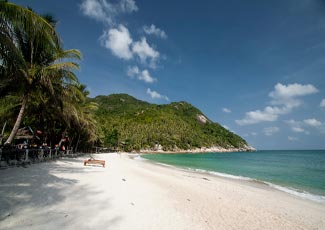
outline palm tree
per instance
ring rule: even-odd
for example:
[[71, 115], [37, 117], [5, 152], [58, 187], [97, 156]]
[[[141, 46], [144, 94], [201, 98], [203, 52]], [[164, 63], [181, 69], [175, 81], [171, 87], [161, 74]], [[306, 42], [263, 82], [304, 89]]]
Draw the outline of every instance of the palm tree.
[[62, 92], [65, 92], [63, 102], [64, 102], [62, 115], [65, 120], [69, 125], [74, 135], [77, 139], [75, 149], [75, 151], [78, 151], [78, 148], [81, 138], [85, 138], [84, 143], [93, 143], [98, 140], [98, 132], [96, 122], [94, 117], [94, 113], [98, 108], [98, 104], [89, 100], [87, 97], [89, 95], [89, 91], [86, 90], [86, 86], [82, 84], [77, 85], [69, 85], [68, 90]]
[[9, 92], [21, 96], [21, 106], [16, 121], [8, 138], [5, 144], [10, 144], [13, 140], [16, 133], [22, 121], [27, 106], [33, 96], [46, 92], [55, 98], [55, 88], [64, 89], [64, 86], [70, 83], [77, 85], [78, 81], [72, 70], [78, 69], [78, 64], [69, 60], [80, 59], [81, 53], [76, 50], [70, 50], [64, 51], [61, 47], [60, 39], [53, 26], [53, 22], [50, 17], [42, 17], [38, 15], [31, 10], [11, 3], [0, 1], [0, 64], [1, 82], [0, 86], [5, 94]]

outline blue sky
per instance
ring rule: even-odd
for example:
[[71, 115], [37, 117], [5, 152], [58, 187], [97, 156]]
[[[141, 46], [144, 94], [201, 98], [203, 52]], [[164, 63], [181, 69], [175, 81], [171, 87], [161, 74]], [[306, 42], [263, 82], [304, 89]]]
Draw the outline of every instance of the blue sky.
[[29, 6], [39, 13], [51, 13], [59, 22], [57, 27], [65, 48], [76, 48], [82, 51], [83, 59], [80, 64], [81, 69], [77, 74], [81, 82], [87, 85], [92, 96], [116, 93], [127, 93], [139, 99], [155, 103], [168, 103], [172, 101], [186, 101], [197, 107], [212, 120], [217, 122], [245, 138], [250, 144], [259, 149], [325, 149], [325, 2], [321, 0], [287, 0], [279, 1], [257, 0], [244, 1], [236, 0], [179, 1], [135, 0], [90, 0], [48, 1], [14, 0], [16, 4]]

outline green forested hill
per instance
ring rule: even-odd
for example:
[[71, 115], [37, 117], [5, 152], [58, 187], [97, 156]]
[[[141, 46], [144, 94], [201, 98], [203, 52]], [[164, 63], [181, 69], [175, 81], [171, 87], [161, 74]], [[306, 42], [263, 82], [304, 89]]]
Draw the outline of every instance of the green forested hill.
[[184, 150], [205, 147], [219, 146], [225, 148], [245, 148], [247, 145], [246, 141], [237, 135], [227, 130], [217, 123], [212, 122], [203, 115], [202, 112], [187, 102], [176, 102], [166, 105], [157, 105], [138, 100], [126, 94], [116, 94], [108, 96], [98, 96], [92, 100], [100, 105], [95, 115], [101, 134], [101, 138], [104, 147], [116, 147], [118, 146], [126, 151], [145, 149], [154, 149], [158, 144], [162, 146], [163, 150], [170, 151]]

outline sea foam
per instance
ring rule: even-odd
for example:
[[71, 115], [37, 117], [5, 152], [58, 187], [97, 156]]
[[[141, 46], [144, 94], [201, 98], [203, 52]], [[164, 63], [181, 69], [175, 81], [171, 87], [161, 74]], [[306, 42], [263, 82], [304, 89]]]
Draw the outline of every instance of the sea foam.
[[325, 203], [325, 196], [323, 195], [317, 195], [303, 190], [281, 185], [276, 184], [263, 180], [245, 176], [228, 174], [228, 173], [219, 172], [205, 169], [201, 169], [183, 165], [184, 166], [173, 164], [163, 163], [153, 159], [149, 159], [141, 157], [141, 154], [140, 156], [135, 158], [138, 160], [148, 160], [156, 164], [158, 164], [167, 167], [176, 168], [184, 170], [188, 170], [193, 172], [209, 174], [215, 176], [232, 179], [252, 182], [253, 183], [262, 184], [266, 186], [268, 186], [272, 188], [298, 197], [320, 203]]
[[278, 185], [268, 182], [259, 180], [252, 178], [228, 174], [212, 171], [200, 169], [187, 168], [188, 170], [196, 172], [205, 173], [216, 176], [238, 180], [241, 180], [255, 182], [260, 184], [261, 183], [273, 188], [281, 191], [298, 197], [310, 200], [320, 203], [325, 203], [325, 196], [311, 194], [311, 193], [305, 191], [294, 189], [295, 188], [286, 187]]

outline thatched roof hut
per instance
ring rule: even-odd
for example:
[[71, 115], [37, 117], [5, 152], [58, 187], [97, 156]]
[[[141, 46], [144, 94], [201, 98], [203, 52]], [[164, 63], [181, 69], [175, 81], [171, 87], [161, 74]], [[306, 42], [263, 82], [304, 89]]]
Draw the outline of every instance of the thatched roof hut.
[[39, 138], [36, 135], [35, 136], [33, 130], [29, 127], [23, 127], [25, 128], [20, 128], [17, 132], [15, 138], [16, 139], [24, 139], [31, 140], [29, 139]]

